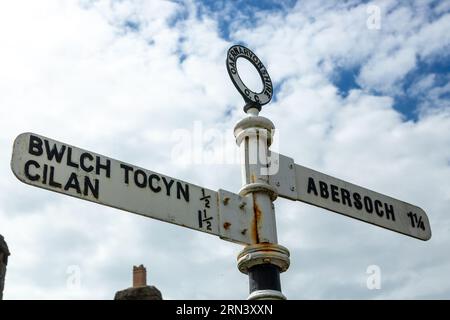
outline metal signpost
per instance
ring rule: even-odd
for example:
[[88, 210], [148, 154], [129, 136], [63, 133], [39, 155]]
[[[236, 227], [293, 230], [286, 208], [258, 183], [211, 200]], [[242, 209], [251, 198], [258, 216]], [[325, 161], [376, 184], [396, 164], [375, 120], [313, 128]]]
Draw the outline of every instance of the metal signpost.
[[[273, 202], [278, 196], [307, 203], [422, 240], [430, 240], [431, 230], [426, 213], [418, 207], [304, 167], [294, 163], [293, 159], [270, 151], [275, 126], [269, 119], [259, 116], [262, 106], [270, 102], [273, 92], [271, 79], [264, 65], [252, 51], [242, 45], [234, 45], [228, 51], [226, 61], [227, 70], [233, 83], [245, 101], [244, 111], [248, 115], [237, 123], [234, 130], [236, 142], [240, 149], [242, 168], [242, 187], [237, 194], [223, 190], [214, 191], [63, 143], [32, 133], [24, 133], [18, 136], [14, 143], [11, 165], [12, 171], [19, 180], [30, 185], [57, 192], [218, 236], [225, 240], [246, 245], [238, 257], [238, 269], [249, 276], [250, 292], [248, 299], [286, 299], [281, 291], [280, 274], [289, 268], [289, 251], [277, 243], [276, 221]], [[240, 57], [252, 63], [260, 75], [263, 86], [262, 92], [254, 92], [245, 85], [238, 74], [237, 61]]]

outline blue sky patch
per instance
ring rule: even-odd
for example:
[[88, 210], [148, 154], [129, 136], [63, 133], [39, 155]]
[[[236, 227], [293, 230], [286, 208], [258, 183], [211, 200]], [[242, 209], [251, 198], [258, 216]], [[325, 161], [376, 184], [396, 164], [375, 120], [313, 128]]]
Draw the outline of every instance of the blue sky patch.
[[229, 1], [223, 0], [221, 1], [207, 0], [205, 1], [200, 1], [198, 8], [199, 8], [198, 15], [200, 19], [204, 15], [213, 16], [217, 19], [220, 36], [226, 40], [230, 40], [230, 29], [236, 16], [242, 16], [247, 18], [243, 21], [239, 21], [247, 27], [253, 26], [258, 20], [257, 15], [267, 11], [276, 12], [283, 12], [291, 8], [296, 4], [295, 0], [278, 1], [276, 0], [243, 0]]
[[359, 66], [351, 68], [337, 68], [331, 80], [333, 84], [337, 87], [339, 95], [344, 98], [348, 95], [349, 91], [353, 89], [360, 89], [360, 86], [358, 85], [356, 80], [360, 70]]
[[[441, 87], [448, 83], [448, 76], [450, 68], [450, 56], [442, 57], [443, 58], [427, 61], [419, 60], [415, 69], [409, 73], [407, 75], [403, 81], [403, 85], [402, 88], [403, 94], [394, 96], [394, 109], [402, 113], [409, 120], [418, 121], [418, 116], [417, 107], [429, 98], [429, 94], [428, 90], [432, 88]], [[424, 91], [418, 92], [413, 91], [415, 85], [429, 75], [434, 75], [434, 81], [430, 88], [425, 89]], [[438, 98], [446, 100], [450, 100], [449, 91], [439, 96]]]
[[141, 27], [139, 22], [131, 20], [127, 20], [124, 22], [124, 26], [127, 31], [138, 32], [139, 32], [140, 28]]

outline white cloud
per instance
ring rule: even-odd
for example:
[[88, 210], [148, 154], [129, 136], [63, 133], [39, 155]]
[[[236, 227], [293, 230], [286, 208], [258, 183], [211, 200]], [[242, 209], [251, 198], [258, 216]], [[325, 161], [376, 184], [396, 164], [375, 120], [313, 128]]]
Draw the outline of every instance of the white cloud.
[[[235, 259], [241, 247], [207, 235], [23, 185], [15, 179], [9, 167], [12, 142], [18, 133], [30, 131], [210, 188], [237, 191], [240, 186], [240, 168], [235, 165], [200, 165], [182, 166], [172, 163], [173, 133], [176, 129], [191, 129], [196, 121], [202, 121], [203, 127], [224, 129], [232, 142], [232, 125], [243, 116], [241, 99], [228, 79], [224, 64], [226, 51], [231, 44], [220, 37], [217, 13], [199, 18], [195, 13], [197, 4], [150, 1], [90, 2], [58, 1], [28, 2], [15, 1], [2, 4], [0, 12], [0, 125], [2, 129], [0, 161], [0, 229], [11, 249], [5, 292], [5, 299], [66, 298], [111, 299], [115, 292], [131, 284], [131, 265], [143, 263], [148, 267], [149, 282], [159, 287], [165, 298], [195, 299], [246, 298], [248, 279], [237, 271]], [[394, 95], [402, 93], [402, 80], [416, 67], [417, 59], [436, 59], [444, 56], [450, 42], [447, 31], [450, 16], [442, 5], [433, 8], [442, 15], [434, 20], [428, 7], [396, 5], [393, 1], [378, 2], [383, 12], [380, 30], [368, 30], [366, 6], [358, 3], [333, 5], [313, 1], [299, 4], [291, 10], [258, 14], [254, 25], [243, 24], [243, 15], [230, 16], [232, 41], [245, 41], [264, 61], [276, 85], [280, 84], [277, 100], [263, 109], [263, 114], [274, 121], [280, 140], [280, 150], [301, 164], [419, 205], [428, 211], [433, 230], [433, 239], [424, 243], [303, 204], [277, 199], [276, 206], [280, 243], [291, 250], [292, 266], [282, 277], [284, 292], [289, 298], [444, 298], [450, 290], [446, 268], [450, 261], [442, 254], [449, 245], [450, 173], [450, 118], [446, 84], [437, 84], [436, 76], [425, 75], [408, 92], [421, 97], [421, 112], [416, 122], [408, 121], [393, 108]], [[331, 80], [337, 68], [360, 67], [358, 82], [362, 87], [341, 98]], [[383, 273], [382, 290], [369, 291], [365, 286], [366, 267], [373, 264], [379, 265]], [[81, 290], [72, 292], [66, 286], [66, 268], [77, 264], [81, 271]], [[135, 23], [137, 30], [125, 26], [127, 20]], [[382, 96], [371, 95], [372, 89], [381, 92]]]
[[408, 72], [412, 70], [416, 65], [416, 58], [414, 50], [407, 48], [402, 48], [394, 53], [386, 55], [386, 53], [373, 56], [368, 63], [364, 65], [359, 76], [359, 82], [361, 86], [375, 89], [381, 92], [395, 94], [398, 89], [398, 85]]

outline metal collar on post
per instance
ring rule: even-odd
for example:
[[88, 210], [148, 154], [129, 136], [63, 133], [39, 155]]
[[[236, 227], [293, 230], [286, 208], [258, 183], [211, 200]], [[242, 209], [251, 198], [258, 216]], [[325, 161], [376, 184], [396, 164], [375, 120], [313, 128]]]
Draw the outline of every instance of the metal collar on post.
[[234, 130], [234, 134], [236, 138], [236, 142], [239, 146], [244, 136], [255, 135], [264, 135], [267, 139], [267, 146], [269, 147], [273, 140], [273, 136], [275, 129], [273, 122], [266, 118], [258, 115], [251, 114], [251, 115], [242, 119], [236, 123]]
[[266, 264], [270, 264], [274, 265], [282, 272], [286, 271], [289, 267], [290, 263], [290, 254], [287, 248], [280, 245], [274, 244], [263, 243], [248, 246], [244, 248], [238, 256], [238, 266], [239, 270], [243, 273], [248, 274], [249, 269], [257, 265]]
[[254, 291], [249, 295], [248, 300], [286, 300], [286, 297], [280, 292], [282, 291], [274, 290], [256, 290], [258, 291]]
[[276, 244], [256, 244], [245, 247], [238, 257], [238, 268], [243, 273], [248, 274], [250, 285], [250, 294], [247, 300], [286, 300], [286, 297], [281, 293], [280, 273], [286, 271], [290, 265], [289, 252], [287, 248]]
[[278, 198], [277, 190], [273, 187], [265, 183], [261, 183], [255, 182], [257, 183], [249, 183], [243, 186], [239, 191], [239, 195], [244, 196], [255, 193], [256, 192], [264, 192], [268, 194], [271, 200], [272, 201], [276, 200], [277, 196]]

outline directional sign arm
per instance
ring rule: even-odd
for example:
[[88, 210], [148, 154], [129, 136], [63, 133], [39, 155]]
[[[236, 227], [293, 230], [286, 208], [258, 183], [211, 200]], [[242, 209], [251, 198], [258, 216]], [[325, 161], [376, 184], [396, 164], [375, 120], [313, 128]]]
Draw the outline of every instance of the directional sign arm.
[[272, 159], [278, 170], [272, 170], [277, 173], [270, 176], [270, 184], [278, 190], [279, 196], [308, 203], [334, 212], [372, 224], [422, 240], [427, 240], [431, 238], [431, 230], [428, 218], [424, 210], [416, 206], [342, 180], [296, 164], [291, 158], [273, 153]]
[[176, 179], [66, 144], [32, 133], [25, 133], [18, 136], [14, 143], [11, 164], [12, 171], [19, 180], [30, 185], [108, 206], [200, 231], [216, 235], [226, 240], [246, 244], [250, 243], [250, 234], [241, 233], [246, 227], [233, 222], [243, 222], [241, 217], [251, 217], [251, 206], [240, 206], [244, 199], [239, 196], [223, 190], [218, 192]]

